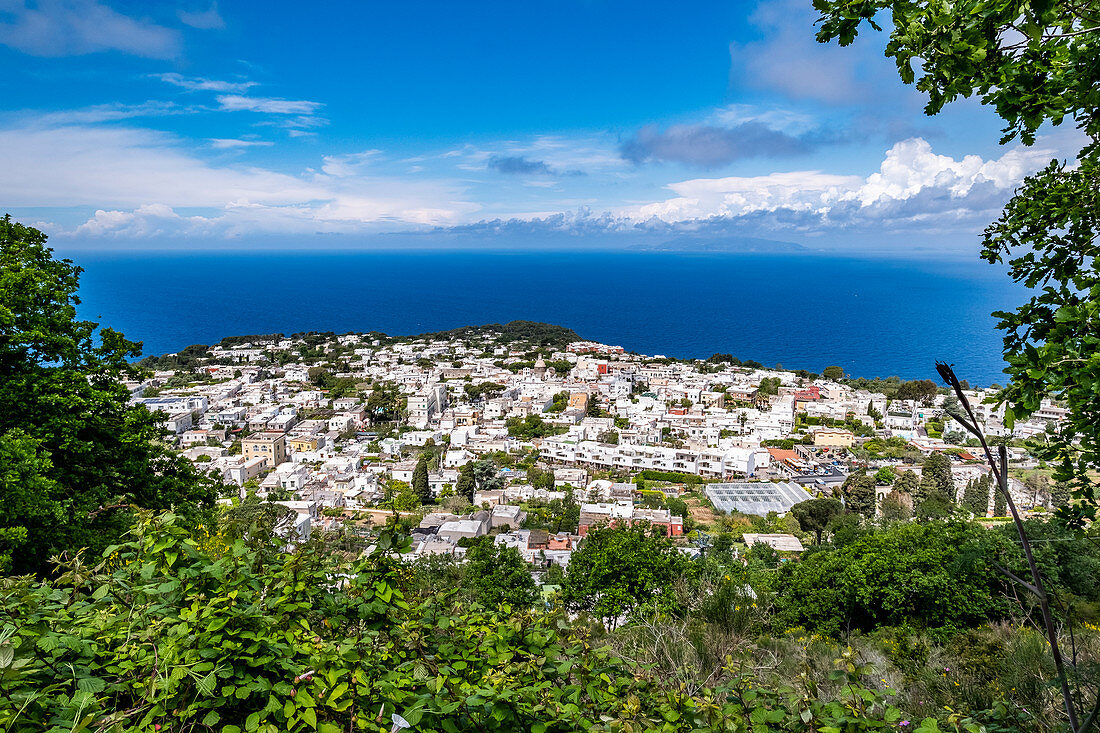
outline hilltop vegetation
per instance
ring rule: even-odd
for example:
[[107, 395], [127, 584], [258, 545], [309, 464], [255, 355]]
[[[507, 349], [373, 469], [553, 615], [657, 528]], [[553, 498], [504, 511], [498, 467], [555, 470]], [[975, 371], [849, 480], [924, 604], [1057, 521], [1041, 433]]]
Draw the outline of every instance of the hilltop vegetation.
[[552, 348], [561, 350], [570, 343], [583, 340], [580, 336], [572, 330], [561, 326], [531, 321], [518, 320], [502, 324], [487, 324], [479, 326], [467, 326], [449, 330], [419, 334], [414, 338], [423, 339], [469, 339], [477, 337], [491, 337], [497, 344], [506, 345], [522, 343], [531, 348]]

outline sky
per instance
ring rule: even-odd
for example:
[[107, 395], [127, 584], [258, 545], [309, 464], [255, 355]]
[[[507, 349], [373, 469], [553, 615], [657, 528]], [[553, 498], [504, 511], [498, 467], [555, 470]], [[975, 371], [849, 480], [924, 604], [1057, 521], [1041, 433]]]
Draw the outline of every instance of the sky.
[[1034, 146], [999, 145], [1001, 121], [974, 100], [958, 101], [937, 117], [926, 117], [920, 93], [901, 83], [881, 35], [869, 30], [850, 47], [817, 44], [811, 0], [662, 2], [581, 0], [485, 2], [146, 2], [86, 0], [0, 0], [0, 208], [50, 234], [53, 245], [78, 248], [343, 247], [619, 247], [644, 242], [770, 239], [828, 251], [974, 256], [979, 235], [1025, 175], [1081, 147], [1072, 129], [1045, 129]]

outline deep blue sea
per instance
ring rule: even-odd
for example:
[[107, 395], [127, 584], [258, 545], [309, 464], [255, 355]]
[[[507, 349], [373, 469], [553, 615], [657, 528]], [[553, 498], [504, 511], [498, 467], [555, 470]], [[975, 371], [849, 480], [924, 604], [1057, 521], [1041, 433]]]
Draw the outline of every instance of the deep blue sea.
[[1003, 383], [1000, 336], [989, 313], [1023, 303], [1024, 291], [1010, 282], [1002, 270], [976, 260], [943, 262], [864, 259], [808, 254], [785, 255], [592, 252], [232, 252], [226, 253], [58, 252], [83, 266], [81, 316], [96, 319], [143, 343], [146, 355], [172, 352], [192, 343], [213, 344], [226, 335], [309, 331], [376, 331], [403, 335], [521, 318], [569, 326], [585, 338], [619, 345], [636, 352], [682, 357], [705, 357], [719, 351], [773, 365], [817, 371], [835, 363], [853, 375], [935, 379], [934, 360], [953, 362], [960, 377], [974, 384]]

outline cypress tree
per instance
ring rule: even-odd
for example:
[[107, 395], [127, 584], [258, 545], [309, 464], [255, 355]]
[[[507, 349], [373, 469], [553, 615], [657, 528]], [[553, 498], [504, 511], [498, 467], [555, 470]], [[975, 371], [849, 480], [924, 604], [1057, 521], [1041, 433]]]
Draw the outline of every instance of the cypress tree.
[[473, 474], [473, 463], [468, 463], [461, 467], [459, 477], [457, 481], [455, 489], [456, 493], [462, 496], [472, 503], [476, 487], [476, 483]]
[[988, 473], [977, 478], [968, 481], [962, 497], [962, 506], [976, 516], [985, 516], [989, 506], [989, 490], [992, 483]]
[[1007, 503], [1003, 493], [998, 488], [994, 493], [993, 516], [1000, 517], [1006, 516]]
[[434, 498], [429, 487], [428, 474], [428, 464], [426, 458], [426, 454], [422, 454], [420, 459], [417, 464], [412, 477], [412, 488], [413, 492], [418, 498], [422, 504], [428, 504], [433, 503]]

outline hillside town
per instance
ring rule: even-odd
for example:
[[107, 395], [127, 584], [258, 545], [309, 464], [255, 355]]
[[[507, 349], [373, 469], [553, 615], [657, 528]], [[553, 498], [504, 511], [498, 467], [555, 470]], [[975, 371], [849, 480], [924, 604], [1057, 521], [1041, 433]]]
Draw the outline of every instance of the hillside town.
[[[844, 497], [845, 481], [855, 472], [875, 476], [875, 510], [913, 512], [912, 498], [898, 495], [894, 486], [905, 473], [919, 474], [929, 456], [943, 456], [950, 464], [952, 503], [963, 501], [967, 487], [981, 486], [987, 496], [972, 511], [981, 519], [997, 512], [988, 466], [951, 414], [953, 398], [928, 381], [852, 379], [836, 366], [817, 373], [771, 369], [727, 355], [689, 361], [630, 353], [618, 346], [580, 340], [565, 328], [521, 322], [398, 339], [380, 334], [308, 334], [237, 337], [146, 360], [152, 376], [129, 384], [133, 401], [159, 413], [182, 454], [226, 485], [225, 503], [253, 495], [288, 508], [287, 539], [301, 541], [320, 530], [379, 525], [397, 517], [410, 525], [416, 554], [461, 556], [473, 540], [488, 535], [537, 566], [565, 565], [592, 526], [645, 523], [692, 553], [734, 516], [757, 518], [743, 523], [737, 541], [766, 543], [781, 551], [802, 550], [797, 522], [784, 521], [794, 505], [818, 497]], [[1057, 427], [1065, 411], [1052, 403], [1008, 430], [1001, 409], [984, 401], [991, 389], [968, 391], [986, 436], [1008, 444], [1014, 475], [1010, 486], [1019, 506], [1041, 512], [1058, 502], [1049, 485], [1024, 479], [1037, 465], [1022, 442]]]

